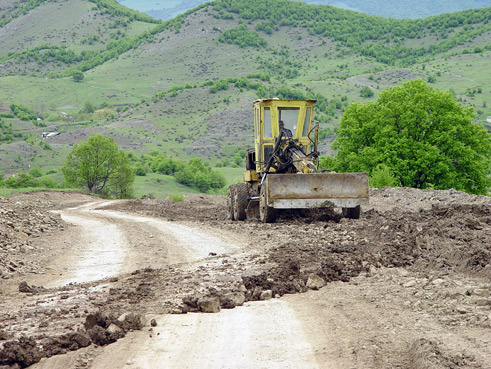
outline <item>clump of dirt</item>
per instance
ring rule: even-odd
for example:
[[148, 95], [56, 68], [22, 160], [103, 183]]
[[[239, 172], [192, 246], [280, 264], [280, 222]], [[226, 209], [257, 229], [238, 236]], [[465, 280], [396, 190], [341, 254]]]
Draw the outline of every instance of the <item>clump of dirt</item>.
[[245, 281], [245, 287], [252, 290], [257, 286], [272, 290], [279, 294], [299, 292], [305, 291], [305, 283], [310, 273], [315, 273], [328, 282], [341, 280], [345, 282], [374, 266], [395, 267], [411, 267], [416, 270], [439, 270], [443, 272], [458, 272], [491, 277], [491, 251], [488, 247], [491, 243], [491, 206], [487, 204], [450, 204], [446, 205], [433, 205], [431, 209], [410, 212], [394, 209], [390, 212], [380, 212], [372, 209], [363, 214], [363, 218], [355, 221], [344, 220], [339, 224], [326, 227], [318, 222], [310, 223], [308, 231], [299, 233], [300, 227], [289, 227], [282, 229], [283, 237], [291, 240], [269, 249], [269, 261], [277, 264], [267, 272], [258, 276], [248, 277]]
[[103, 346], [112, 343], [125, 336], [128, 331], [135, 330], [141, 330], [145, 324], [144, 319], [141, 315], [130, 313], [123, 314], [119, 316], [113, 313], [108, 313], [101, 311], [97, 311], [87, 315], [84, 324], [84, 329], [60, 335], [50, 336], [46, 335], [30, 336], [29, 337], [24, 335], [17, 339], [6, 341], [0, 347], [0, 365], [12, 365], [16, 364], [23, 368], [38, 362], [43, 358], [66, 353], [70, 351], [74, 351], [92, 344]]
[[415, 341], [412, 345], [409, 352], [410, 362], [410, 367], [414, 369], [424, 369], [429, 368], [436, 369], [459, 368], [459, 367], [472, 368], [479, 368], [480, 366], [475, 362], [475, 358], [471, 356], [463, 354], [459, 355], [453, 355], [445, 353], [437, 343], [431, 340], [422, 338]]

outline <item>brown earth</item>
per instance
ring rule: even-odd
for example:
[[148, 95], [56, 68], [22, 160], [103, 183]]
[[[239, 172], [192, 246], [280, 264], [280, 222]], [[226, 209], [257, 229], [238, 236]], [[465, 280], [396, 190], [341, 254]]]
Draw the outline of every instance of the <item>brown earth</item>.
[[[342, 219], [336, 211], [308, 214], [284, 213], [276, 224], [263, 224], [255, 221], [233, 222], [226, 220], [225, 198], [196, 194], [177, 204], [167, 199], [105, 201], [81, 194], [40, 192], [0, 198], [0, 367], [25, 367], [41, 361], [35, 368], [112, 368], [119, 359], [122, 367], [152, 368], [147, 354], [144, 362], [129, 343], [136, 339], [140, 346], [160, 333], [185, 336], [187, 323], [174, 328], [174, 314], [203, 311], [214, 312], [243, 305], [234, 314], [255, 313], [246, 327], [254, 331], [254, 322], [272, 314], [259, 328], [261, 347], [246, 352], [244, 357], [223, 357], [207, 360], [221, 340], [231, 341], [242, 332], [233, 328], [232, 313], [225, 310], [216, 315], [229, 325], [226, 333], [208, 338], [220, 321], [198, 321], [188, 314], [195, 329], [186, 348], [178, 347], [181, 353], [192, 348], [196, 361], [188, 354], [184, 362], [172, 356], [166, 366], [159, 355], [159, 367], [216, 367], [394, 368], [491, 368], [491, 197], [469, 195], [453, 190], [445, 191], [387, 188], [371, 191], [370, 206], [365, 207], [359, 220]], [[109, 238], [95, 249], [104, 258], [119, 252], [124, 256], [116, 263], [119, 267], [89, 279], [89, 266], [79, 266], [96, 240], [109, 234]], [[61, 365], [42, 358], [58, 354]], [[289, 330], [297, 332], [292, 339], [280, 340]], [[299, 340], [291, 349], [283, 347], [293, 340]], [[288, 329], [289, 319], [299, 323]], [[208, 342], [194, 342], [197, 336]], [[172, 347], [170, 340], [160, 344]], [[111, 249], [113, 241], [119, 248]]]

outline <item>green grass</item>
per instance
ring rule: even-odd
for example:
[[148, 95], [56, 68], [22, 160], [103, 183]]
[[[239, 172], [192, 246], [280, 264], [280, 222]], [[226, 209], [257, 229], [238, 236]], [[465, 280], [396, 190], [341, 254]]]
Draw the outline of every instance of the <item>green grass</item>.
[[[186, 186], [178, 183], [173, 176], [164, 175], [153, 173], [147, 173], [147, 176], [138, 176], [135, 178], [134, 189], [134, 194], [136, 198], [139, 198], [150, 195], [155, 198], [164, 198], [173, 195], [178, 195], [185, 196], [191, 194], [196, 194], [201, 192], [196, 187]], [[214, 168], [213, 169], [225, 176], [226, 182], [225, 188], [212, 192], [212, 194], [225, 194], [229, 185], [235, 183], [243, 182], [243, 168]]]
[[164, 198], [175, 194], [182, 195], [186, 195], [200, 193], [199, 189], [179, 184], [173, 176], [164, 175], [153, 173], [149, 173], [145, 176], [138, 176], [135, 178], [134, 189], [134, 194], [136, 198], [140, 198], [145, 195], [148, 196], [150, 195], [155, 198]]
[[57, 189], [38, 187], [20, 188], [12, 189], [14, 188], [6, 188], [0, 187], [0, 196], [5, 197], [7, 197], [14, 194], [30, 192], [41, 191], [64, 191], [77, 192], [81, 192], [80, 190], [71, 188], [67, 188]]
[[219, 168], [212, 168], [224, 176], [226, 181], [226, 186], [224, 187], [228, 187], [231, 184], [235, 184], [241, 182], [243, 182], [243, 173], [245, 169], [245, 165], [244, 167], [236, 168], [227, 167]]

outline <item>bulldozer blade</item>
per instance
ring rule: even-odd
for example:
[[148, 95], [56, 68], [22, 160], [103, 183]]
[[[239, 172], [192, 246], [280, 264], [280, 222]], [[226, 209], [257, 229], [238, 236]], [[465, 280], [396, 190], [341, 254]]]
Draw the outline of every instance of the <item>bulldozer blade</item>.
[[266, 186], [266, 192], [267, 202], [269, 206], [280, 209], [311, 208], [323, 208], [336, 207], [351, 208], [368, 203], [369, 196], [368, 173], [297, 173], [293, 174], [269, 174], [266, 178], [262, 186]]

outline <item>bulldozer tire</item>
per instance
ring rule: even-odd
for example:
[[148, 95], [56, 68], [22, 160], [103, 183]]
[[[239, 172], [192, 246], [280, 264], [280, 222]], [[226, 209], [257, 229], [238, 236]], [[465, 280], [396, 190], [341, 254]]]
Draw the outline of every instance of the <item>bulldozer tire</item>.
[[360, 211], [361, 209], [359, 204], [358, 206], [357, 206], [353, 208], [342, 208], [343, 217], [351, 219], [359, 219], [360, 215]]
[[227, 219], [232, 221], [235, 220], [234, 211], [234, 202], [235, 184], [231, 185], [230, 185], [228, 189], [227, 204]]
[[261, 189], [260, 196], [259, 210], [260, 220], [264, 223], [273, 223], [276, 221], [277, 215], [277, 210], [272, 207], [268, 206], [266, 196], [266, 191], [264, 185]]
[[248, 204], [248, 188], [247, 184], [243, 183], [235, 184], [234, 195], [233, 207], [234, 213], [234, 219], [240, 221], [245, 220], [247, 216], [246, 215], [246, 211]]

